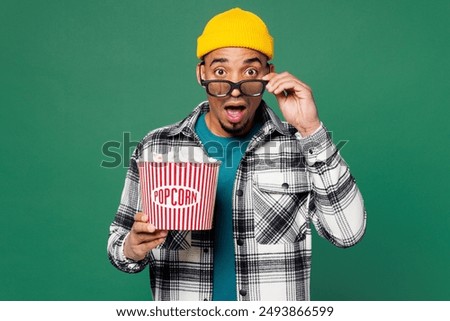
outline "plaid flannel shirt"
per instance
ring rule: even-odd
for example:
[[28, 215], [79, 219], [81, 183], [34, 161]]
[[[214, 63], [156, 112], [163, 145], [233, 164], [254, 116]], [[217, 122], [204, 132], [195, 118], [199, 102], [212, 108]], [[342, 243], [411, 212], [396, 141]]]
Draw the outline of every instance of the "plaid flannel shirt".
[[[292, 126], [281, 121], [263, 101], [258, 112], [263, 120], [262, 128], [251, 140], [238, 168], [233, 190], [233, 230], [234, 238], [237, 300], [310, 300], [311, 234], [310, 225], [311, 221], [319, 234], [338, 247], [350, 247], [361, 239], [365, 230], [366, 215], [362, 197], [348, 168], [323, 125], [320, 129], [310, 136], [302, 138]], [[141, 261], [134, 261], [126, 258], [123, 253], [123, 243], [134, 221], [134, 216], [141, 208], [138, 167], [137, 162], [146, 153], [197, 152], [206, 153], [194, 130], [195, 123], [199, 115], [209, 110], [208, 102], [203, 102], [185, 119], [174, 125], [152, 131], [140, 142], [131, 158], [118, 211], [111, 225], [108, 243], [108, 253], [111, 263], [119, 269], [129, 273], [141, 272], [149, 264], [151, 289], [155, 300], [212, 300], [212, 289], [214, 248], [212, 231], [170, 231], [164, 243], [152, 251]]]

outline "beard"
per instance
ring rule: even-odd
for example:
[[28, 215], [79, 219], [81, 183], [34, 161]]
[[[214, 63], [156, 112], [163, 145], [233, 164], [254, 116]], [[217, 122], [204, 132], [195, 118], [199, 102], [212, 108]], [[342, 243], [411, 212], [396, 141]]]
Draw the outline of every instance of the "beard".
[[249, 125], [249, 120], [246, 120], [244, 123], [240, 124], [232, 124], [228, 126], [223, 123], [223, 122], [219, 120], [221, 127], [224, 131], [233, 136], [242, 136], [246, 134], [247, 134], [250, 129], [247, 129], [248, 123]]

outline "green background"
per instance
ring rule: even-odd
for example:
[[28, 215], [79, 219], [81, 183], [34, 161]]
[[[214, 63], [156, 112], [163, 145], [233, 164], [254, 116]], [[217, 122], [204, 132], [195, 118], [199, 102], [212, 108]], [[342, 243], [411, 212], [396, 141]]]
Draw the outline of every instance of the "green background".
[[[341, 151], [356, 178], [365, 199], [368, 216], [367, 232], [361, 243], [350, 249], [339, 249], [313, 234], [312, 300], [450, 300], [450, 225], [448, 201], [449, 161], [449, 143], [450, 1], [405, 0], [361, 1], [166, 1], [132, 0], [47, 1], [1, 0], [0, 4], [1, 208], [0, 258], [0, 300], [150, 300], [148, 271], [133, 276], [116, 270], [107, 260], [106, 247], [109, 227], [118, 205], [126, 171], [127, 159], [114, 168], [101, 167], [102, 161], [111, 164], [115, 160], [101, 152], [104, 143], [116, 141], [121, 146], [111, 150], [126, 156], [133, 150], [123, 137], [128, 134], [131, 141], [138, 141], [150, 130], [176, 121], [186, 116], [206, 95], [195, 79], [196, 39], [211, 16], [235, 6], [255, 12], [265, 20], [275, 39], [275, 64], [277, 71], [289, 71], [313, 87], [321, 119], [333, 133], [335, 142], [348, 141]], [[273, 96], [265, 99], [276, 108]]]

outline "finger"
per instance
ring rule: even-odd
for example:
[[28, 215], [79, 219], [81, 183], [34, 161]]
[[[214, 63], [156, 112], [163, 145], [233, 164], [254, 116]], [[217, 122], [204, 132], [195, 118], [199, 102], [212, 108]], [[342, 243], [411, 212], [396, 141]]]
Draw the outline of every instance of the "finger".
[[312, 89], [308, 86], [308, 85], [298, 78], [291, 74], [287, 72], [283, 72], [285, 73], [280, 74], [280, 77], [276, 79], [273, 80], [278, 81], [282, 81], [285, 79], [292, 79], [296, 82], [300, 84], [302, 86], [310, 90]]
[[[133, 246], [131, 251], [126, 251], [129, 252], [124, 254], [127, 255], [125, 256], [134, 260], [141, 260], [145, 258], [148, 252], [152, 250], [161, 244], [165, 241], [165, 238], [159, 238], [150, 241]], [[124, 251], [125, 252], [125, 248]]]
[[143, 243], [142, 243], [136, 248], [136, 252], [140, 252], [145, 255], [146, 254], [161, 244], [164, 243], [165, 239], [166, 238], [159, 238]]
[[134, 225], [136, 225], [136, 231], [139, 233], [147, 233], [145, 232], [153, 233], [156, 229], [156, 228], [153, 224], [149, 222], [148, 217], [148, 215], [142, 212], [137, 212], [135, 215], [135, 221]]
[[288, 72], [276, 73], [272, 72], [262, 77], [264, 78], [261, 79], [268, 80], [271, 82], [275, 82], [279, 79], [281, 79], [287, 77], [294, 77], [289, 73]]
[[286, 75], [282, 74], [278, 74], [272, 73], [264, 76], [262, 79], [268, 81], [268, 83], [266, 86], [267, 90], [272, 93], [274, 86], [276, 86], [278, 82], [282, 79], [286, 77]]
[[284, 91], [291, 92], [295, 92], [304, 95], [306, 99], [306, 97], [312, 96], [312, 92], [311, 88], [297, 79], [295, 78], [286, 77], [277, 81], [271, 88], [272, 91], [276, 96]]
[[145, 223], [135, 222], [132, 227], [131, 232], [138, 234], [160, 235], [166, 235], [168, 234], [168, 230], [162, 230], [156, 229], [156, 228], [153, 224], [149, 223]]
[[131, 244], [136, 245], [153, 241], [160, 238], [166, 238], [168, 234], [168, 231], [164, 230], [158, 230], [152, 233], [144, 233], [146, 232], [141, 233], [137, 233], [132, 231], [130, 234], [130, 240]]
[[167, 237], [167, 233], [163, 233], [161, 230], [160, 232], [153, 234], [141, 234], [137, 236], [138, 238], [138, 244], [143, 244], [151, 242], [153, 242], [156, 240], [160, 239], [164, 239]]
[[269, 81], [278, 75], [277, 73], [276, 73], [273, 72], [269, 73], [263, 76], [262, 79], [263, 80]]
[[153, 224], [145, 222], [140, 222], [138, 221], [134, 223], [131, 229], [132, 232], [137, 233], [154, 233], [156, 230], [155, 226]]
[[269, 80], [269, 82], [267, 86], [268, 91], [270, 91], [277, 87], [282, 83], [283, 83], [287, 81], [293, 81], [301, 86], [302, 86], [311, 92], [311, 88], [306, 84], [294, 76], [287, 72], [284, 72], [280, 74], [271, 73], [263, 77], [262, 79], [265, 80]]
[[137, 212], [134, 217], [134, 220], [140, 222], [146, 222], [144, 223], [148, 222], [148, 215], [144, 214], [146, 213], [141, 212]]
[[275, 84], [270, 87], [271, 92], [276, 95], [280, 94], [286, 91], [287, 92], [289, 93], [306, 91], [308, 90], [297, 81], [296, 80], [287, 78], [279, 81]]
[[275, 76], [270, 79], [269, 82], [266, 87], [269, 92], [274, 92], [281, 84], [289, 82], [292, 82], [297, 84], [300, 85], [300, 82], [294, 77], [287, 73], [283, 73]]

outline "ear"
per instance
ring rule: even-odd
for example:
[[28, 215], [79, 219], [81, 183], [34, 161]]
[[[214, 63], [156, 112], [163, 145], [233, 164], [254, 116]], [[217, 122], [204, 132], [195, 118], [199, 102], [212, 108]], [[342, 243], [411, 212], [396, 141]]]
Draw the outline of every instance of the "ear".
[[201, 84], [200, 80], [203, 79], [204, 79], [204, 63], [203, 61], [199, 63], [198, 63], [196, 67], [196, 74], [198, 83]]
[[275, 72], [275, 67], [272, 63], [268, 63], [269, 71], [269, 73], [271, 73]]

